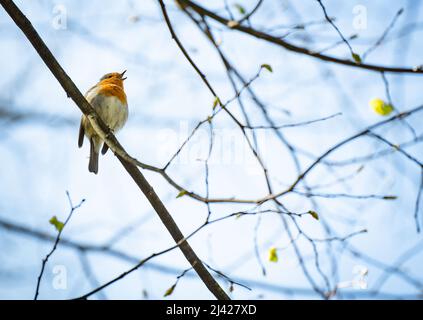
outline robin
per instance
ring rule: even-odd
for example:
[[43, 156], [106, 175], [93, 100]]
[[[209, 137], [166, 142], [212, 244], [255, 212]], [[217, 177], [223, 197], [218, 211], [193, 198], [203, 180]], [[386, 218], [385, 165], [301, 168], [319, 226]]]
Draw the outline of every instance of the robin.
[[[124, 75], [126, 71], [119, 73], [115, 72], [104, 75], [97, 84], [87, 91], [85, 97], [111, 131], [115, 133], [123, 127], [127, 120], [128, 116], [128, 108], [126, 95], [124, 91], [123, 82], [126, 78]], [[88, 169], [91, 172], [98, 174], [98, 160], [100, 148], [103, 155], [107, 152], [108, 148], [107, 144], [103, 144], [103, 141], [95, 131], [88, 119], [83, 115], [81, 119], [79, 133], [78, 146], [82, 147], [85, 134], [90, 142], [90, 157]]]

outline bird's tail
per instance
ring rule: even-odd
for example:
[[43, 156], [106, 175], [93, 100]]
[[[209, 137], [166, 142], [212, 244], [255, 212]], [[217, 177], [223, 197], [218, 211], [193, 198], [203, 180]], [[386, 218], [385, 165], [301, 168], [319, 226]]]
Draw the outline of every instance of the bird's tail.
[[99, 151], [93, 139], [91, 139], [90, 142], [90, 156], [89, 165], [88, 167], [90, 172], [92, 172], [96, 174], [98, 173], [98, 167], [99, 155]]

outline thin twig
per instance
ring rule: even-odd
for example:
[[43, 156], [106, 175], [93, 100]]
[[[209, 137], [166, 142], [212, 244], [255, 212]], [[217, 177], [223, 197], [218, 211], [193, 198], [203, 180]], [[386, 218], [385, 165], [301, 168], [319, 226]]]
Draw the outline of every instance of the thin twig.
[[74, 206], [72, 203], [72, 201], [68, 191], [66, 191], [66, 193], [69, 203], [71, 209], [66, 219], [63, 224], [63, 225], [58, 232], [56, 239], [51, 250], [50, 251], [42, 261], [42, 264], [41, 269], [39, 275], [37, 279], [36, 289], [34, 297], [34, 300], [37, 300], [39, 295], [39, 290], [43, 274], [44, 274], [45, 267], [48, 261], [51, 256], [55, 251], [56, 250], [62, 235], [63, 230], [69, 221], [73, 214], [75, 210], [76, 210], [84, 203], [85, 199], [82, 199], [80, 203], [78, 205]]

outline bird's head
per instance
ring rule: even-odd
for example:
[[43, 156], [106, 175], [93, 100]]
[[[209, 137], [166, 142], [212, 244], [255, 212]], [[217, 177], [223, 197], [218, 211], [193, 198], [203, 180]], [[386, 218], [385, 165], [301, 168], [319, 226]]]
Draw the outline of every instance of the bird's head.
[[121, 73], [115, 72], [114, 72], [106, 74], [99, 80], [102, 81], [122, 81], [126, 79], [127, 79], [124, 75], [126, 72], [126, 70]]

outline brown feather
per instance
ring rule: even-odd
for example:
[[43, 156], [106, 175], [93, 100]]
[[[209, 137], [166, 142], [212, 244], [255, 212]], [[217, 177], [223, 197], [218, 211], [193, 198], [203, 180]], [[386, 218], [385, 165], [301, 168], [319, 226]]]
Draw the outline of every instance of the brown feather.
[[90, 143], [90, 152], [89, 167], [89, 172], [92, 172], [96, 174], [98, 173], [98, 160], [99, 156], [98, 152], [95, 147], [94, 142], [91, 138]]
[[84, 129], [82, 119], [81, 120], [79, 131], [78, 144], [79, 149], [80, 148], [82, 147], [84, 139]]
[[101, 151], [101, 154], [104, 155], [108, 150], [109, 149], [106, 143], [104, 143]]

